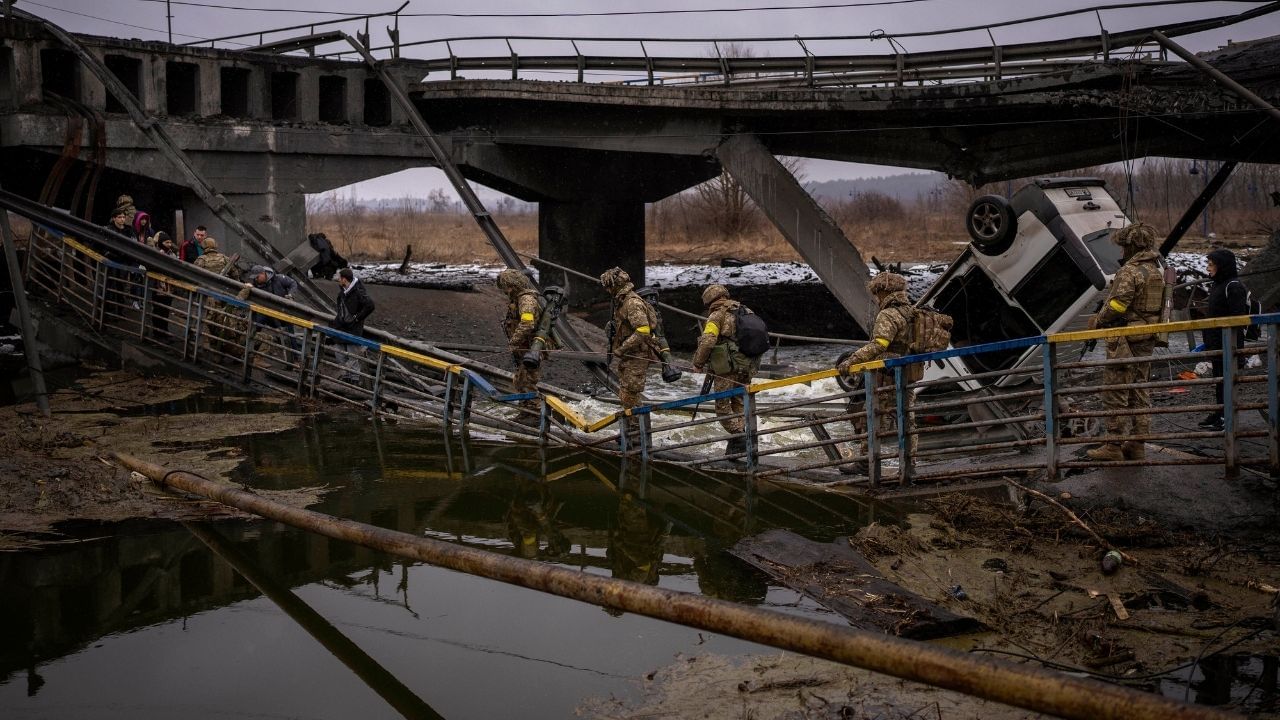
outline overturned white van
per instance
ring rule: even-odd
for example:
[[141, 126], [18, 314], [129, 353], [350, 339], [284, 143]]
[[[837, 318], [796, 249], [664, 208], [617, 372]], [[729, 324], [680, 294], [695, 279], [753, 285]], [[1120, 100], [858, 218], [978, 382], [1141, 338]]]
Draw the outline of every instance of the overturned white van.
[[[918, 302], [953, 317], [952, 347], [961, 347], [1058, 332], [1070, 328], [1084, 313], [1092, 311], [1121, 263], [1121, 249], [1110, 240], [1111, 233], [1129, 224], [1129, 220], [1107, 191], [1103, 179], [1089, 177], [1042, 178], [1020, 189], [1009, 200], [997, 195], [980, 196], [971, 206], [965, 219], [972, 241]], [[957, 377], [1009, 369], [1040, 360], [1040, 350], [1033, 347], [990, 352], [931, 363], [926, 378]], [[974, 381], [981, 385], [1001, 385], [1012, 378], [1002, 377]]]

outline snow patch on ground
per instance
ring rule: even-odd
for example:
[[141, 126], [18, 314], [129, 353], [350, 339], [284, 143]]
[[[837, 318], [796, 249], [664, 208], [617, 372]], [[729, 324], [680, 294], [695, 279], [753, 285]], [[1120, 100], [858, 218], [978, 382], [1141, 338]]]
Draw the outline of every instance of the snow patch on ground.
[[[796, 262], [768, 262], [737, 267], [679, 264], [656, 264], [645, 267], [648, 284], [664, 289], [705, 286], [712, 284], [722, 284], [730, 287], [802, 284], [820, 284], [821, 280], [808, 264]], [[424, 262], [411, 264], [404, 275], [399, 273], [400, 263], [353, 264], [353, 268], [365, 282], [390, 285], [467, 286], [493, 282], [504, 267], [499, 265], [472, 264], [454, 265]], [[904, 263], [901, 271], [908, 281], [908, 294], [914, 300], [922, 296], [948, 267], [948, 263]], [[1168, 259], [1183, 282], [1204, 277], [1207, 271], [1205, 255], [1197, 253], [1172, 253]], [[873, 277], [878, 271], [873, 267], [868, 268]], [[534, 278], [539, 274], [533, 269]], [[559, 274], [552, 270], [553, 277]]]

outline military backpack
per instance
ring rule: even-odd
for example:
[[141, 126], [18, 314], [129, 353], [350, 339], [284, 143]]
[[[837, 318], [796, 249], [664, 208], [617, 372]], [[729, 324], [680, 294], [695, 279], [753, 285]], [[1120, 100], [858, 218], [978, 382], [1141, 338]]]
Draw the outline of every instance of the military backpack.
[[950, 344], [953, 321], [951, 316], [926, 307], [912, 307], [911, 338], [908, 348], [908, 354], [921, 354], [945, 350]]

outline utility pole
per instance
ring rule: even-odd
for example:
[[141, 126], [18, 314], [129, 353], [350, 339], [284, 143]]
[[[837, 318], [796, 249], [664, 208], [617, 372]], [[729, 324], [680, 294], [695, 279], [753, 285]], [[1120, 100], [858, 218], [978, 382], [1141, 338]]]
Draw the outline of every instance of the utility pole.
[[[170, 0], [166, 0], [166, 14], [168, 34], [168, 40], [169, 44], [173, 44], [172, 21], [172, 13]], [[11, 0], [6, 0], [6, 2], [11, 2]]]
[[13, 4], [14, 0], [4, 0], [4, 13], [6, 17], [12, 17]]

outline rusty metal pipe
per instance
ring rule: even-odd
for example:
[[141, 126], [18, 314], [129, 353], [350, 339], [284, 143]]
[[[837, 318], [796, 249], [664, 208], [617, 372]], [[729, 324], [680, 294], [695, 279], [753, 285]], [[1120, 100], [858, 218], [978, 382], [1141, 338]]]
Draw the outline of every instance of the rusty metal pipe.
[[584, 573], [540, 562], [506, 556], [346, 520], [282, 504], [241, 489], [177, 470], [171, 470], [119, 453], [115, 457], [123, 465], [163, 485], [190, 492], [254, 514], [334, 538], [446, 568], [597, 605], [708, 630], [1040, 712], [1083, 720], [1203, 720], [1230, 717], [1212, 708], [1189, 705], [1131, 689], [963, 653], [946, 648], [806, 619], [691, 594]]

